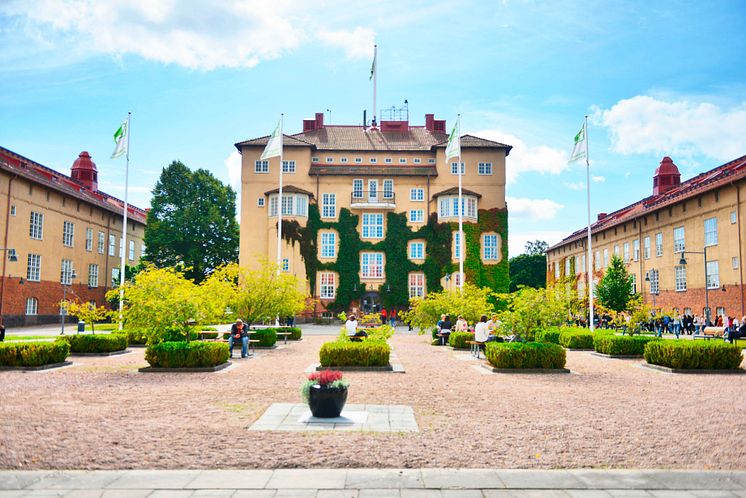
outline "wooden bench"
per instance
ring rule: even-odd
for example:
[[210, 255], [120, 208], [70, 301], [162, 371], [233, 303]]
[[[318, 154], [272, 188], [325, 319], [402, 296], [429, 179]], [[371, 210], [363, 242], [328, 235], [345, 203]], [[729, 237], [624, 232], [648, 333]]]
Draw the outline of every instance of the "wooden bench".
[[482, 342], [474, 340], [475, 341], [467, 341], [465, 342], [471, 346], [471, 354], [475, 356], [479, 359], [481, 354], [482, 346], [484, 346], [485, 342]]
[[703, 339], [707, 340], [714, 339], [718, 339], [722, 340], [725, 329], [724, 327], [705, 327], [701, 335], [696, 333], [692, 336], [694, 340], [695, 339]]
[[[251, 351], [255, 352], [255, 345], [261, 341], [257, 339], [249, 339], [248, 344], [248, 354], [251, 355]], [[238, 347], [240, 351], [243, 342], [237, 339], [234, 343], [234, 348]], [[219, 339], [219, 341], [224, 343], [229, 344], [229, 339]], [[232, 353], [231, 356], [232, 359]]]
[[439, 341], [441, 344], [442, 345], [446, 345], [446, 342], [444, 338], [445, 338], [449, 337], [452, 332], [450, 331], [446, 334], [442, 334], [444, 333], [439, 332], [436, 334], [439, 339]]

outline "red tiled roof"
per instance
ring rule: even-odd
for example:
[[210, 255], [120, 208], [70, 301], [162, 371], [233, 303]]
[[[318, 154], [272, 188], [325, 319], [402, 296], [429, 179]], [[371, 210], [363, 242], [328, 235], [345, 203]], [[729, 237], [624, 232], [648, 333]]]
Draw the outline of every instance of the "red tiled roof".
[[[681, 183], [660, 195], [652, 195], [607, 215], [603, 218], [591, 224], [591, 231], [595, 234], [639, 217], [721, 187], [735, 181], [746, 178], [746, 156], [742, 156]], [[585, 226], [546, 250], [550, 251], [581, 239], [587, 237], [587, 229]]]
[[[299, 193], [307, 195], [312, 198], [314, 197], [313, 193], [293, 185], [283, 185], [283, 194], [290, 193]], [[264, 195], [267, 196], [271, 194], [279, 194], [279, 187], [265, 192]]]
[[[452, 195], [458, 195], [458, 187], [452, 187], [435, 194], [431, 197], [434, 199], [441, 196]], [[475, 197], [480, 198], [483, 196], [480, 194], [469, 190], [462, 187], [462, 195], [477, 196]]]
[[[99, 207], [116, 214], [122, 214], [124, 206], [124, 201], [100, 191], [92, 191], [76, 180], [67, 175], [42, 165], [0, 146], [0, 169], [19, 176], [36, 183], [69, 196]], [[147, 215], [146, 211], [128, 203], [128, 218], [145, 225]]]

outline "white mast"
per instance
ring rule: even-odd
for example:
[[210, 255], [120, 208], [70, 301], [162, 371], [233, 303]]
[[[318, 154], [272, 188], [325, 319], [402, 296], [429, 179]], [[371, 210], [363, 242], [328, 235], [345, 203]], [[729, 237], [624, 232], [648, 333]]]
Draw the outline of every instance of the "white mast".
[[130, 121], [131, 123], [131, 112], [128, 112], [127, 123], [127, 142], [126, 157], [125, 180], [125, 187], [122, 232], [122, 239], [120, 269], [119, 307], [119, 330], [123, 330], [123, 307], [124, 295], [125, 273], [125, 255], [127, 252], [127, 236], [126, 234], [128, 218], [128, 180], [129, 158], [129, 150], [131, 130]]
[[594, 332], [594, 295], [593, 270], [594, 266], [592, 256], [591, 218], [590, 197], [590, 174], [588, 148], [588, 117], [586, 114], [584, 124], [585, 152], [587, 179], [587, 216], [588, 220], [587, 235], [588, 259], [588, 265], [587, 272], [589, 283], [589, 322], [591, 332]]
[[457, 163], [458, 173], [458, 202], [459, 224], [459, 289], [462, 294], [463, 292], [464, 274], [465, 239], [463, 231], [463, 207], [464, 209], [462, 190], [462, 165], [460, 141], [460, 114], [458, 114], [457, 121], [458, 133], [456, 138], [459, 142]]
[[283, 197], [283, 122], [284, 114], [281, 114], [280, 125], [280, 152], [279, 181], [278, 204], [278, 221], [277, 244], [277, 271], [279, 275], [282, 270], [282, 255], [281, 251], [282, 241], [282, 219]]

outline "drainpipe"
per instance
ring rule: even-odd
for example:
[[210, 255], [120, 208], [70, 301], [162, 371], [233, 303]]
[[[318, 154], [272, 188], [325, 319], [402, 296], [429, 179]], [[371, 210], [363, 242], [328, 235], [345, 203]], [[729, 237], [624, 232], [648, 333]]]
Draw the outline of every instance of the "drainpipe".
[[6, 221], [4, 233], [4, 240], [3, 247], [7, 250], [2, 253], [3, 257], [2, 270], [2, 282], [0, 285], [0, 324], [4, 324], [4, 298], [6, 282], [6, 267], [8, 259], [6, 253], [8, 248], [9, 225], [10, 221], [11, 193], [12, 182], [19, 176], [16, 174], [9, 179], [7, 195], [6, 216]]
[[736, 189], [737, 204], [736, 205], [736, 216], [738, 239], [739, 263], [740, 294], [741, 314], [742, 318], [746, 313], [744, 306], [744, 301], [743, 256], [741, 220], [740, 211], [741, 207], [740, 194], [740, 186], [731, 181], [731, 185]]
[[105, 274], [104, 272], [105, 284], [104, 286], [105, 290], [105, 295], [108, 288], [109, 290], [109, 283], [111, 282], [108, 270], [109, 268], [109, 253], [108, 249], [109, 243], [111, 220], [111, 213], [107, 217], [107, 237], [105, 240], [104, 252], [105, 260]]
[[[641, 279], [641, 282], [636, 282], [636, 285], [640, 285], [641, 290], [645, 291], [644, 290], [644, 254], [644, 246], [642, 234], [642, 220], [638, 218], [637, 220], [638, 224], [638, 243], [640, 248], [639, 261], [639, 267]], [[644, 297], [644, 291], [643, 295]]]
[[429, 217], [431, 213], [430, 208], [431, 199], [430, 196], [430, 175], [428, 171], [427, 180], [427, 220], [429, 220]]

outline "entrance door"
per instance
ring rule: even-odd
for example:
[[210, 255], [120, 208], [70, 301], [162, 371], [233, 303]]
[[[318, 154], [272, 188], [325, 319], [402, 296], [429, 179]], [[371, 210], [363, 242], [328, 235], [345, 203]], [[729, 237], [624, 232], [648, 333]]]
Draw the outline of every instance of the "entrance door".
[[373, 202], [377, 202], [378, 198], [378, 180], [368, 180], [369, 201]]
[[379, 312], [381, 310], [380, 303], [380, 296], [378, 292], [368, 292], [363, 295], [361, 308], [364, 314]]

